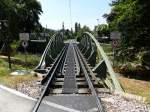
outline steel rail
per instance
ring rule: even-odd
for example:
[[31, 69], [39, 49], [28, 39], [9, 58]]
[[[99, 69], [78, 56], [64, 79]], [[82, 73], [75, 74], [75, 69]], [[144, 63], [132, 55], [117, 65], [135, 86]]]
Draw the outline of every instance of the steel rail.
[[[66, 55], [64, 60], [62, 61], [64, 61], [64, 65], [62, 67], [62, 73], [64, 76], [65, 65], [67, 57], [68, 56]], [[67, 54], [67, 52], [65, 53]], [[69, 44], [68, 45], [69, 47]]]
[[[75, 47], [73, 47], [74, 51], [75, 60], [77, 71], [76, 75], [79, 75], [80, 71], [80, 67], [79, 62], [77, 58], [77, 53], [76, 55]], [[72, 45], [77, 45], [75, 44], [74, 44]]]
[[100, 99], [97, 94], [92, 82], [89, 76], [89, 74], [87, 70], [86, 69], [85, 64], [87, 64], [83, 62], [85, 62], [81, 53], [77, 47], [76, 45], [75, 48], [79, 62], [81, 66], [81, 68], [84, 74], [89, 87], [91, 91], [93, 96], [96, 98], [96, 102], [98, 109], [99, 112], [105, 112], [105, 111], [104, 107], [103, 107]]
[[[37, 112], [42, 101], [45, 95], [45, 94], [50, 87], [49, 88], [50, 84], [51, 84], [56, 72], [60, 62], [62, 59], [62, 58], [64, 55], [66, 51], [67, 47], [64, 47], [62, 51], [55, 62], [57, 64], [52, 65], [54, 66], [53, 72], [52, 72], [50, 77], [49, 80], [48, 80], [46, 85], [41, 95], [35, 105], [32, 111], [33, 112]], [[48, 72], [48, 76], [50, 73], [51, 72]]]
[[[41, 82], [42, 85], [49, 79], [50, 75], [51, 72], [52, 74], [52, 70], [53, 71], [55, 66], [57, 63], [57, 62], [59, 59], [62, 52], [56, 57], [56, 58], [53, 65], [50, 69], [45, 77]], [[67, 49], [68, 45], [66, 44], [62, 50], [63, 51]], [[62, 67], [61, 63], [60, 66]], [[63, 62], [64, 64], [64, 59]]]
[[[67, 49], [64, 55], [64, 57], [63, 57], [61, 62], [62, 62], [60, 66], [59, 67], [59, 71], [57, 72], [61, 73], [62, 76], [64, 73], [63, 74], [65, 63], [67, 55]], [[68, 50], [68, 48], [69, 44], [66, 44]]]

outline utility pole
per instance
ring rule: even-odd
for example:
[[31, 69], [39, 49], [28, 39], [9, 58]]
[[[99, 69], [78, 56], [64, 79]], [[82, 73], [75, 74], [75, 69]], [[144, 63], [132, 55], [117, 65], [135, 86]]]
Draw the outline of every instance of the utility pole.
[[73, 1], [69, 0], [69, 7], [70, 19], [70, 27], [71, 25], [70, 31], [72, 27], [72, 2]]
[[62, 22], [62, 28], [64, 31], [64, 22]]
[[48, 42], [48, 41], [46, 33], [47, 28], [47, 24], [46, 23], [46, 28], [44, 30], [44, 39], [46, 39], [47, 44]]
[[64, 30], [65, 30], [64, 26], [64, 22], [62, 22], [62, 26], [63, 36], [64, 39]]
[[98, 31], [99, 23], [99, 19], [95, 19], [97, 20], [97, 29], [96, 27], [97, 36], [98, 38]]
[[99, 19], [95, 19], [97, 20], [97, 24], [99, 25]]

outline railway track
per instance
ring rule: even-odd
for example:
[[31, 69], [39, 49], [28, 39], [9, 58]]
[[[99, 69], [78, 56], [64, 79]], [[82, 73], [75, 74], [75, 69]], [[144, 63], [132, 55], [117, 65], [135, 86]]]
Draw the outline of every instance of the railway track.
[[77, 44], [76, 44], [72, 42], [67, 43], [61, 52], [57, 57], [51, 67], [50, 67], [48, 72], [44, 78], [41, 82], [44, 86], [45, 85], [40, 97], [37, 101], [35, 106], [34, 107], [32, 112], [83, 112], [89, 111], [94, 112], [105, 112], [105, 110], [101, 102], [101, 100], [98, 96], [97, 92], [101, 92], [101, 89], [103, 89], [103, 86], [97, 83], [95, 79], [93, 78], [94, 74], [90, 68], [90, 67], [86, 61], [82, 54], [78, 48]]

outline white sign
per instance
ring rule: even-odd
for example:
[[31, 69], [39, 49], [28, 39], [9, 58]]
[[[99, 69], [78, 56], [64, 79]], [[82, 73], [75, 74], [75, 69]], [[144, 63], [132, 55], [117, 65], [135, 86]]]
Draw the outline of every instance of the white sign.
[[21, 41], [28, 41], [29, 39], [29, 33], [20, 33], [19, 36]]
[[121, 33], [117, 31], [113, 31], [115, 32], [111, 32], [110, 35], [110, 39], [114, 40], [119, 39], [120, 39], [121, 35]]
[[28, 45], [28, 42], [26, 41], [22, 41], [22, 45], [25, 49]]

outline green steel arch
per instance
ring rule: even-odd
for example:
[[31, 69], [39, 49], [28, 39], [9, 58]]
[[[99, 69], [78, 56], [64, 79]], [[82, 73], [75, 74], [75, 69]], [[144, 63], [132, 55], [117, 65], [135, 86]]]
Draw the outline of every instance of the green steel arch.
[[35, 69], [36, 72], [40, 72], [42, 73], [46, 72], [45, 69], [49, 67], [52, 63], [63, 48], [64, 46], [64, 41], [63, 43], [64, 38], [63, 36], [63, 32], [59, 32], [55, 34], [50, 38], [50, 39], [44, 51], [40, 61], [38, 65]]
[[92, 34], [88, 32], [84, 32], [81, 38], [80, 44], [79, 42], [79, 47], [81, 51], [90, 64], [93, 68], [92, 70], [98, 75], [95, 76], [99, 77], [99, 78], [98, 82], [102, 84], [106, 87], [112, 90], [113, 91], [124, 91], [121, 85], [118, 80], [115, 72], [114, 71], [110, 61], [109, 60], [109, 59], [103, 49], [100, 45], [100, 44]]

